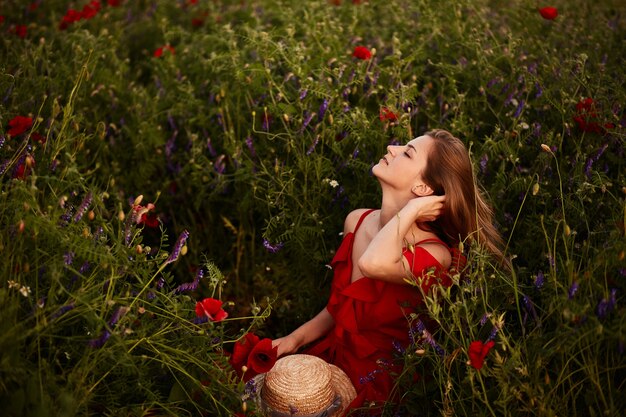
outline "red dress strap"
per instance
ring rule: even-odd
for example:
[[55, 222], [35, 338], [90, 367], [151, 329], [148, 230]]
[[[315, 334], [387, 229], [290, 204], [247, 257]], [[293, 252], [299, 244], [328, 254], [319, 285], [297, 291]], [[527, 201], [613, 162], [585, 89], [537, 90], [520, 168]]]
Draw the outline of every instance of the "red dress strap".
[[361, 224], [367, 215], [376, 210], [374, 209], [368, 209], [367, 211], [363, 213], [359, 219], [355, 228], [353, 232], [351, 232], [355, 235]]
[[448, 248], [449, 248], [447, 244], [440, 239], [438, 238], [427, 238], [429, 239], [425, 239], [414, 244], [414, 246], [416, 246], [425, 243], [436, 243], [441, 244]]

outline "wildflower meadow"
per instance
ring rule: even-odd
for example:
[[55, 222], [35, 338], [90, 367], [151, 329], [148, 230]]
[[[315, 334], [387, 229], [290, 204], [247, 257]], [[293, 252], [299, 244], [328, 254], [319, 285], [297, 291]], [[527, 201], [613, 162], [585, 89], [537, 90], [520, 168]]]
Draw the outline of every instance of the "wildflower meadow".
[[439, 329], [431, 334], [419, 317], [407, 317], [413, 344], [396, 350], [404, 365], [395, 388], [400, 398], [382, 411], [389, 416], [620, 416], [626, 415], [626, 258], [626, 8], [621, 0], [438, 0], [37, 0], [0, 2], [0, 408], [2, 416], [260, 416], [251, 377], [272, 367], [271, 339], [286, 335], [325, 306], [333, 274], [328, 265], [341, 241], [344, 218], [352, 209], [379, 205], [381, 189], [369, 171], [390, 144], [403, 143], [435, 127], [449, 130], [469, 147], [475, 174], [493, 208], [513, 269], [504, 271], [479, 247], [464, 241], [458, 249], [468, 257], [467, 266], [453, 275], [453, 286], [426, 294], [425, 312]]

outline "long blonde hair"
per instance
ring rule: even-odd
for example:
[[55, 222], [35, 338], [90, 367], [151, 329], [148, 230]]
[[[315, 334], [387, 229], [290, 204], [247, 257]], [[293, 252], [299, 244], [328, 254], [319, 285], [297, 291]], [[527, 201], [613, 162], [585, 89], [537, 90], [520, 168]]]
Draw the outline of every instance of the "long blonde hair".
[[446, 195], [445, 214], [433, 222], [429, 222], [429, 227], [450, 245], [455, 245], [462, 241], [473, 240], [486, 249], [506, 268], [510, 270], [510, 264], [503, 254], [503, 240], [493, 223], [493, 210], [485, 201], [479, 188], [474, 174], [468, 150], [460, 140], [447, 131], [439, 129], [435, 129], [424, 134], [434, 139], [432, 148], [427, 160], [427, 164], [422, 176], [426, 184], [431, 187], [436, 195]]

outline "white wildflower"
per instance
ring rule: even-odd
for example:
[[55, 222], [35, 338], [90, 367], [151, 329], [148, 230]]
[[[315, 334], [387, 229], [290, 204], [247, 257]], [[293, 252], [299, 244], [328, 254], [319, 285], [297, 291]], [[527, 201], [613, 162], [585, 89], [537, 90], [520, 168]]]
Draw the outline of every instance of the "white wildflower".
[[31, 292], [31, 291], [30, 287], [26, 286], [22, 286], [19, 291], [24, 297], [28, 297], [28, 296]]

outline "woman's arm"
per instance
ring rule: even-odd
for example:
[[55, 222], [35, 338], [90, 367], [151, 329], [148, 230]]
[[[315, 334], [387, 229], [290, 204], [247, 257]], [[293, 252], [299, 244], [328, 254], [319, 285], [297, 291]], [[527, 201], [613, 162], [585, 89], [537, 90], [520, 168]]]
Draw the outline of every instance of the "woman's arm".
[[285, 354], [296, 352], [299, 348], [307, 344], [316, 340], [329, 332], [334, 325], [334, 320], [326, 308], [325, 308], [313, 318], [299, 327], [287, 336], [273, 340], [272, 345], [274, 347], [278, 346], [277, 353], [279, 357]]
[[397, 283], [403, 283], [409, 269], [408, 263], [403, 255], [404, 238], [414, 223], [418, 220], [422, 222], [435, 220], [440, 214], [443, 207], [445, 196], [426, 196], [412, 199], [390, 220], [384, 226], [374, 237], [358, 261], [358, 266], [364, 276]]

